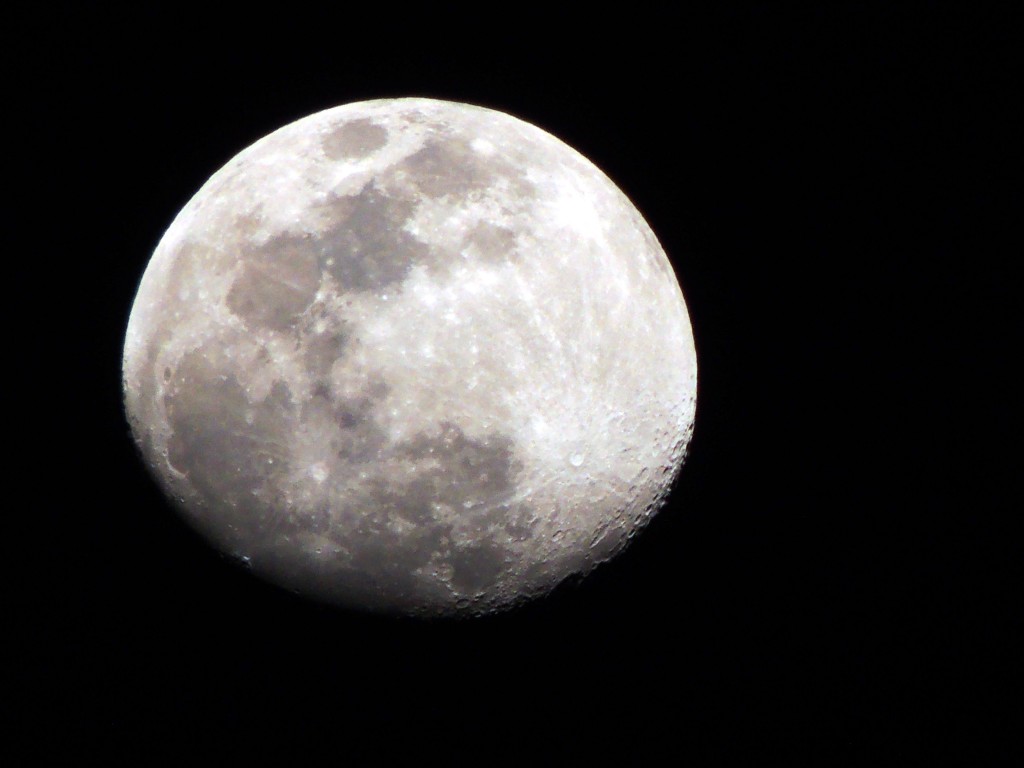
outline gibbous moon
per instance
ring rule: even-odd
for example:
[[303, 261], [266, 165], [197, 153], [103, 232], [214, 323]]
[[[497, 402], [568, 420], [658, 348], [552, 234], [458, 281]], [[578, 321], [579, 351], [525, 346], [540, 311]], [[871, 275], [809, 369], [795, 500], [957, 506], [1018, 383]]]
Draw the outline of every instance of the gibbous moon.
[[429, 99], [390, 99], [349, 104], [305, 117], [259, 140], [214, 174], [177, 216], [159, 243], [142, 278], [128, 323], [122, 367], [126, 413], [145, 463], [187, 520], [215, 546], [270, 582], [319, 600], [363, 611], [416, 615], [480, 614], [503, 609], [542, 594], [617, 554], [661, 506], [683, 461], [696, 410], [696, 358], [688, 313], [674, 271], [649, 226], [623, 193], [585, 157], [537, 127], [495, 110]]

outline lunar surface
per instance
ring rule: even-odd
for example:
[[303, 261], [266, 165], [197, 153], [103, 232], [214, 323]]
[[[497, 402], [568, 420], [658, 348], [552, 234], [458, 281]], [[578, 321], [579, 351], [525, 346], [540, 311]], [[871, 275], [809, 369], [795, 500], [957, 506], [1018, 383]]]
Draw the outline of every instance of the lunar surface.
[[586, 158], [543, 130], [495, 110], [426, 99], [392, 99], [349, 104], [303, 118], [257, 141], [213, 175], [177, 216], [155, 250], [137, 292], [126, 334], [122, 376], [127, 417], [146, 465], [188, 521], [214, 545], [267, 580], [315, 599], [365, 611], [412, 615], [479, 614], [504, 609], [545, 592], [617, 554], [661, 506], [684, 459], [696, 408], [696, 358], [688, 313], [675, 274], [651, 229], [623, 193]]

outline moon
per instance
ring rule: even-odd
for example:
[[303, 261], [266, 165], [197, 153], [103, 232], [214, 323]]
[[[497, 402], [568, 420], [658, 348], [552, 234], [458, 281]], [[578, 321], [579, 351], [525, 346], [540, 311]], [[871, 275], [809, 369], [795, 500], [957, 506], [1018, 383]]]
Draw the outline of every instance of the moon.
[[401, 615], [480, 615], [510, 608], [588, 572], [623, 549], [663, 504], [688, 450], [696, 408], [696, 355], [686, 303], [671, 265], [644, 218], [614, 183], [582, 155], [548, 133], [509, 114], [465, 104], [416, 97], [351, 103], [305, 117], [258, 140], [215, 173], [178, 214], [156, 247], [139, 285], [126, 330], [123, 363], [124, 409], [144, 463], [186, 520], [217, 548], [268, 581], [316, 600], [362, 611]]

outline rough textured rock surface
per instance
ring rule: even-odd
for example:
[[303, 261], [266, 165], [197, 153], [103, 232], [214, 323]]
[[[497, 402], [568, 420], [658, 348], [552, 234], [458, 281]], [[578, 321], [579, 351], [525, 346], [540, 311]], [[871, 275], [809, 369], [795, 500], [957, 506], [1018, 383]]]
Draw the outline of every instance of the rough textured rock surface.
[[646, 222], [613, 183], [581, 155], [536, 127], [492, 110], [432, 100], [402, 99], [351, 104], [316, 114], [280, 129], [239, 154], [205, 184], [169, 227], [144, 274], [128, 324], [123, 371], [127, 415], [145, 461], [188, 520], [215, 544], [273, 582], [316, 598], [364, 610], [413, 614], [479, 613], [507, 607], [615, 555], [660, 506], [683, 459], [695, 415], [696, 361], [686, 306], [671, 267]]

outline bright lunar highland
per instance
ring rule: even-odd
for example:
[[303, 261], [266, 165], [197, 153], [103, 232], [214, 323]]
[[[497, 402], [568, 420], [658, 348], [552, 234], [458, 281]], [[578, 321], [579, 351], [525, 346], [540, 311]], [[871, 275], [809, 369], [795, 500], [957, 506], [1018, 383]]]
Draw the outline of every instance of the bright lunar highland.
[[349, 104], [305, 117], [259, 140], [214, 174], [179, 213], [159, 243], [142, 278], [129, 319], [122, 365], [126, 413], [144, 462], [187, 520], [218, 548], [269, 581], [312, 598], [359, 610], [412, 615], [480, 614], [510, 607], [587, 572], [622, 549], [662, 504], [685, 457], [696, 404], [696, 357], [687, 309], [672, 267], [647, 223], [621, 191], [587, 159], [551, 135], [508, 114], [469, 105], [425, 99], [390, 99]]

